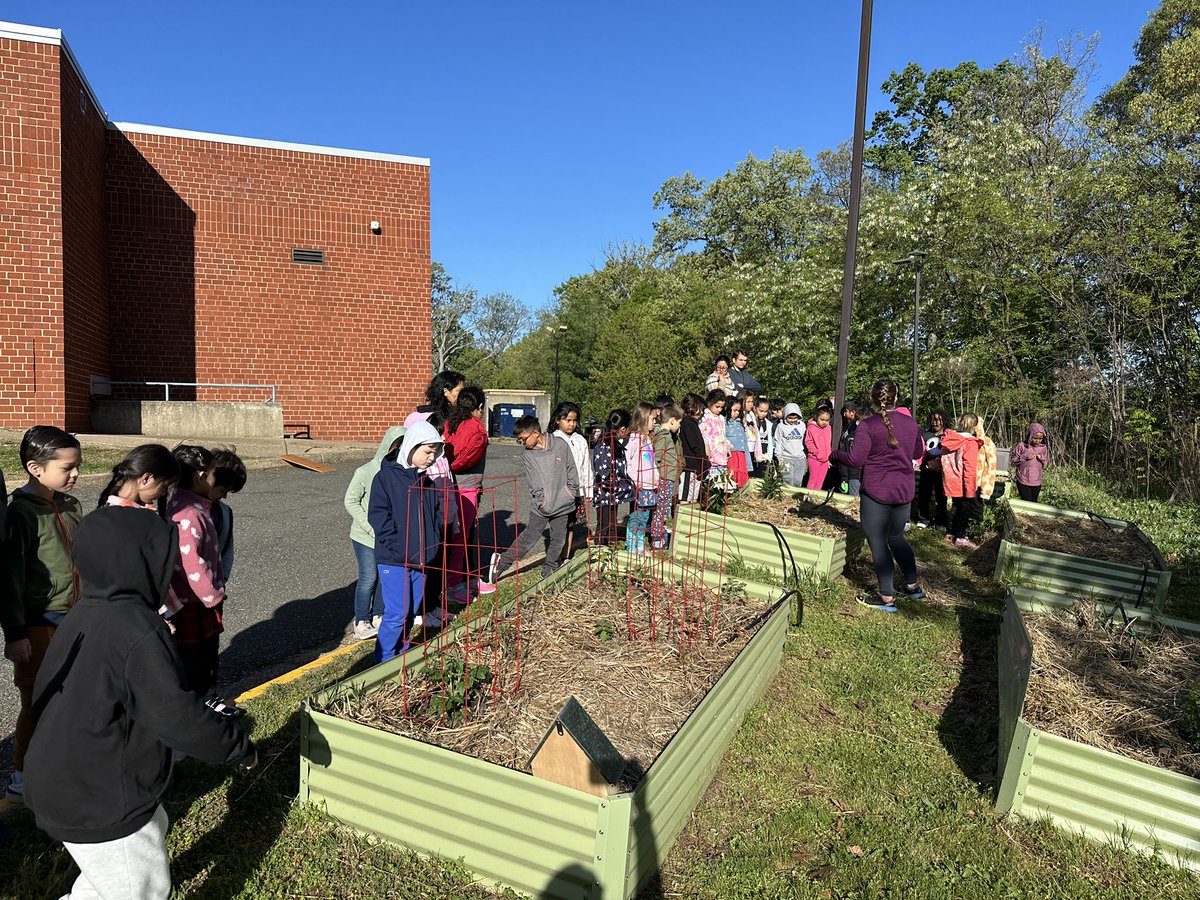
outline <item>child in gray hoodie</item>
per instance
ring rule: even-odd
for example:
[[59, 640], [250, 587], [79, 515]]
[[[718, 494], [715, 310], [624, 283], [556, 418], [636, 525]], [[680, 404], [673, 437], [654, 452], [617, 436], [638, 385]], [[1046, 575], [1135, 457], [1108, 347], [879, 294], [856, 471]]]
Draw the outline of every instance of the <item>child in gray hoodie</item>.
[[530, 553], [548, 527], [550, 539], [541, 574], [544, 579], [560, 566], [570, 515], [575, 508], [578, 491], [578, 475], [570, 447], [565, 441], [555, 440], [543, 433], [536, 417], [524, 416], [514, 424], [514, 437], [524, 445], [524, 463], [532, 502], [528, 523], [519, 538], [493, 564], [494, 571], [489, 579], [493, 584], [512, 565]]
[[795, 487], [802, 487], [807, 469], [807, 455], [804, 445], [806, 428], [799, 405], [795, 403], [789, 403], [784, 406], [782, 419], [775, 430], [774, 448], [775, 456], [782, 466], [785, 483]]
[[355, 471], [345, 495], [344, 506], [351, 516], [350, 537], [358, 565], [358, 579], [355, 590], [353, 633], [356, 640], [364, 640], [375, 637], [383, 610], [382, 598], [378, 590], [378, 572], [375, 557], [375, 536], [368, 520], [368, 508], [372, 483], [385, 456], [392, 450], [398, 448], [406, 430], [403, 426], [395, 426], [387, 429], [373, 458]]

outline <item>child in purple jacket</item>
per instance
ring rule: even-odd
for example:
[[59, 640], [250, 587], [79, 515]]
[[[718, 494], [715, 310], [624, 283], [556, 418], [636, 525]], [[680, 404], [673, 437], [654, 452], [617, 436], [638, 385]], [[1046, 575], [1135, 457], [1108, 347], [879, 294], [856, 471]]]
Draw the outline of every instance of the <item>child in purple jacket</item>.
[[1019, 443], [1012, 449], [1010, 465], [1014, 471], [1019, 496], [1022, 501], [1038, 502], [1043, 481], [1044, 468], [1049, 464], [1048, 438], [1046, 430], [1040, 423], [1032, 423], [1028, 429], [1025, 441]]

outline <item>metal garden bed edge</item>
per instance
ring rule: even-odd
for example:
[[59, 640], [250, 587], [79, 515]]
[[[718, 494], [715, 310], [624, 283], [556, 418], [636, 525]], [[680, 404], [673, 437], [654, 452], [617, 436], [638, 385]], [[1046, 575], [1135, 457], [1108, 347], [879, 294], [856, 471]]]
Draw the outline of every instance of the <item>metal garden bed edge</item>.
[[[779, 666], [789, 622], [789, 603], [776, 599], [761, 627], [677, 732], [634, 791], [599, 798], [440, 747], [331, 716], [313, 707], [339, 689], [365, 690], [393, 676], [407, 663], [393, 660], [334, 686], [302, 703], [300, 801], [322, 804], [327, 813], [350, 827], [427, 854], [460, 859], [485, 882], [499, 882], [538, 897], [625, 900], [635, 895], [658, 869], [709, 784], [731, 739]], [[582, 554], [551, 578], [560, 585], [581, 575], [587, 561]]]

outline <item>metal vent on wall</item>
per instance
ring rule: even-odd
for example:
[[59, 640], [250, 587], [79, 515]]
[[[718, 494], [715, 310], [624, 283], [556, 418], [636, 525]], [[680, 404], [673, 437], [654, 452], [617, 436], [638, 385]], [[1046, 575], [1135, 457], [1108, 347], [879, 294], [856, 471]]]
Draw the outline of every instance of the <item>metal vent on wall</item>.
[[297, 264], [312, 265], [324, 265], [325, 259], [323, 250], [313, 249], [305, 249], [293, 248], [291, 252], [292, 262]]

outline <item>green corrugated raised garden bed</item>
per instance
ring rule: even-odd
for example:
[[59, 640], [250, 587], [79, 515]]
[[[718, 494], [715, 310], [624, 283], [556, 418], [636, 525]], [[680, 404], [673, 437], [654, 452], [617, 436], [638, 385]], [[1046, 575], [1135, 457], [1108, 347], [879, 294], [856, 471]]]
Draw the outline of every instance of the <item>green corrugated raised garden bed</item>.
[[1173, 619], [1174, 628], [1166, 629], [1159, 617], [1147, 612], [1126, 622], [1121, 604], [1104, 604], [1015, 586], [1009, 590], [999, 644], [1000, 733], [998, 811], [1037, 818], [1046, 816], [1065, 829], [1148, 853], [1156, 853], [1172, 863], [1200, 870], [1200, 757], [1192, 735], [1181, 724], [1190, 689], [1200, 680], [1200, 627]]
[[837, 503], [824, 503], [827, 495], [803, 490], [779, 500], [764, 500], [752, 492], [732, 496], [723, 514], [705, 511], [698, 505], [681, 506], [676, 510], [673, 552], [677, 559], [713, 564], [736, 559], [749, 569], [764, 568], [778, 581], [787, 578], [793, 565], [802, 572], [835, 578], [841, 574], [847, 562], [857, 556], [866, 538], [858, 525], [857, 498], [845, 498]]
[[[304, 702], [301, 734], [301, 800], [322, 804], [330, 815], [355, 828], [426, 853], [462, 859], [484, 883], [497, 882], [538, 897], [629, 899], [654, 875], [710, 781], [734, 732], [779, 665], [790, 611], [770, 588], [738, 583], [735, 591], [672, 594], [665, 584], [700, 586], [705, 577], [672, 561], [613, 553], [589, 568], [580, 557], [543, 584], [544, 600], [527, 593], [520, 599], [520, 627], [510, 609], [497, 620], [501, 640], [490, 643], [496, 650], [468, 656], [466, 671], [483, 662], [492, 671], [463, 702], [453, 718], [421, 698], [457, 654], [467, 632], [478, 648], [490, 647], [483, 621], [459, 628], [423, 660], [420, 652], [377, 666]], [[629, 763], [619, 783], [597, 795], [532, 776], [523, 766], [568, 696], [575, 696]], [[400, 683], [409, 690], [407, 715], [401, 715], [394, 701]], [[639, 646], [657, 628], [652, 654]], [[522, 665], [519, 690], [511, 677], [518, 659]], [[702, 673], [689, 682], [687, 668]], [[615, 606], [616, 587], [625, 592]]]
[[1005, 504], [1003, 533], [994, 576], [1000, 583], [1020, 585], [1103, 601], [1118, 601], [1160, 612], [1165, 604], [1171, 576], [1157, 547], [1131, 522], [1012, 499]]

